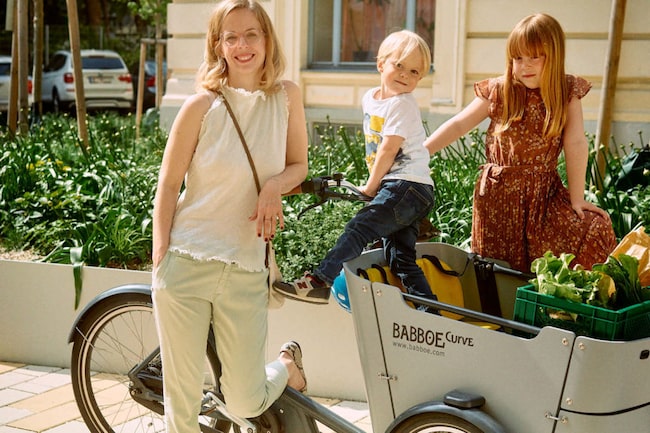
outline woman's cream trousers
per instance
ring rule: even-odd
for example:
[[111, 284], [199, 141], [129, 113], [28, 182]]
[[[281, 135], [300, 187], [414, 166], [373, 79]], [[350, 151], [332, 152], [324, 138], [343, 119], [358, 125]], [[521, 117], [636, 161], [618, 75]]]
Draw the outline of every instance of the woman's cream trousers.
[[198, 421], [204, 381], [206, 344], [209, 328], [212, 322], [219, 357], [222, 364], [221, 387], [228, 409], [237, 416], [249, 418], [260, 415], [281, 395], [287, 385], [288, 375], [286, 367], [277, 360], [265, 366], [265, 351], [267, 335], [267, 310], [268, 298], [267, 271], [252, 272], [218, 261], [198, 261], [184, 255], [168, 252], [153, 273], [152, 295], [162, 357], [165, 412], [168, 433], [199, 433]]

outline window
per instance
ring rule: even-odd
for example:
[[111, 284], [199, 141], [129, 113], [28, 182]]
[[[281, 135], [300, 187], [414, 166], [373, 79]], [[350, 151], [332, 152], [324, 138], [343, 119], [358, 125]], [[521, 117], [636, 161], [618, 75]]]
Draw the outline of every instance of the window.
[[67, 58], [64, 54], [56, 53], [49, 62], [44, 69], [44, 72], [56, 71], [64, 67], [64, 66], [66, 62]]
[[310, 25], [309, 64], [311, 68], [366, 69], [374, 68], [377, 50], [384, 37], [394, 31], [404, 29], [415, 31], [426, 40], [433, 53], [434, 41], [435, 11], [435, 0], [310, 0]]
[[11, 68], [11, 60], [6, 61], [2, 60], [4, 61], [0, 61], [0, 76], [10, 76]]
[[82, 57], [82, 69], [100, 69], [104, 70], [121, 69], [125, 69], [124, 63], [119, 59], [121, 58], [113, 57], [89, 56], [91, 57]]

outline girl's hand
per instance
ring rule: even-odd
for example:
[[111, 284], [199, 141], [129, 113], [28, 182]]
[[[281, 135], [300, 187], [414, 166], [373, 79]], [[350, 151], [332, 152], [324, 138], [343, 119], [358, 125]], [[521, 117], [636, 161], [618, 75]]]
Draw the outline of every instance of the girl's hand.
[[572, 207], [575, 212], [580, 219], [584, 219], [585, 215], [584, 216], [584, 211], [590, 211], [596, 213], [600, 215], [609, 221], [610, 217], [606, 211], [583, 199], [574, 204], [572, 201]]
[[284, 227], [284, 221], [281, 196], [281, 186], [279, 181], [271, 178], [263, 186], [258, 199], [256, 210], [248, 219], [257, 222], [256, 228], [258, 237], [264, 236], [264, 240], [268, 241], [274, 238], [278, 224], [281, 231]]

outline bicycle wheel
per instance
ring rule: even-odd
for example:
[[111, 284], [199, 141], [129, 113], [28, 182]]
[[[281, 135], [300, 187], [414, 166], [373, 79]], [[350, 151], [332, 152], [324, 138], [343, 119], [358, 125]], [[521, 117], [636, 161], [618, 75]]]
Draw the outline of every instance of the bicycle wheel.
[[[164, 431], [162, 401], [148, 401], [149, 407], [145, 407], [131, 398], [130, 380], [127, 374], [133, 367], [139, 364], [158, 347], [151, 295], [140, 293], [121, 293], [106, 298], [93, 307], [75, 332], [72, 351], [71, 376], [74, 395], [81, 414], [88, 428], [94, 433], [147, 433]], [[220, 375], [219, 363], [213, 351], [208, 350], [206, 354], [205, 370], [205, 388], [219, 394], [217, 379]], [[228, 430], [230, 423], [218, 422], [213, 418], [200, 417], [201, 424], [224, 431]]]
[[391, 431], [394, 433], [487, 433], [473, 424], [463, 419], [450, 414], [442, 413], [424, 413], [408, 418]]

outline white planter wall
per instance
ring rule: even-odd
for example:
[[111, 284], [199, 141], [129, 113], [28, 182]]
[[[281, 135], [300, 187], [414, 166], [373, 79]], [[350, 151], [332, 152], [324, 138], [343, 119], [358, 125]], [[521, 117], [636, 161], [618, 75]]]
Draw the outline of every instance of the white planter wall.
[[[74, 310], [74, 283], [72, 266], [7, 260], [0, 260], [0, 361], [63, 367], [69, 367], [71, 346], [67, 341], [73, 322], [85, 305], [101, 292], [120, 285], [131, 283], [150, 283], [150, 273], [146, 272], [87, 267], [83, 268], [83, 288], [79, 310]], [[287, 301], [281, 309], [270, 311], [269, 334], [267, 356], [269, 360], [275, 358], [281, 344], [290, 339], [298, 340], [303, 348], [305, 368], [308, 377], [310, 394], [319, 396], [364, 401], [365, 395], [361, 370], [351, 316], [333, 302], [326, 306], [317, 306], [296, 302]]]

